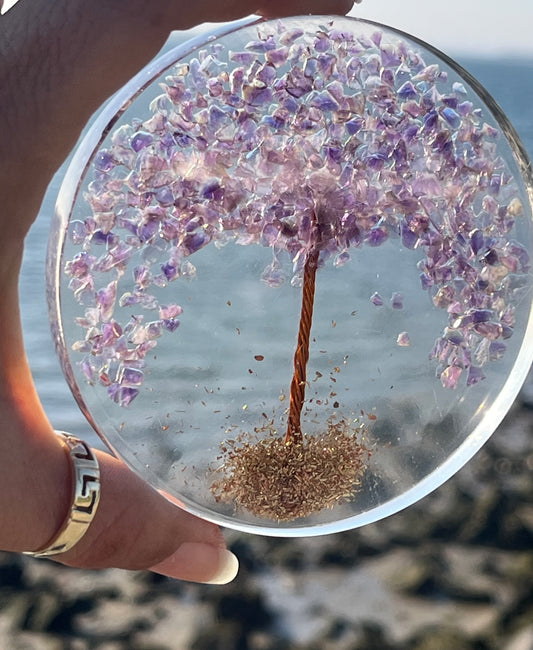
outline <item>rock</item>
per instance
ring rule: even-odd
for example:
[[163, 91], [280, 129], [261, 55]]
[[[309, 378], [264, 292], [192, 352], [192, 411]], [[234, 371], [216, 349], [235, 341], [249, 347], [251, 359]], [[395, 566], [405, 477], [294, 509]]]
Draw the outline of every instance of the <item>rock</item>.
[[27, 586], [25, 579], [23, 563], [21, 557], [17, 554], [0, 551], [0, 593], [5, 590], [24, 590]]
[[142, 630], [136, 630], [127, 647], [137, 650], [159, 650], [190, 649], [197, 638], [203, 631], [212, 631], [216, 626], [212, 608], [209, 603], [188, 602], [181, 598], [165, 594], [159, 595], [155, 591], [151, 600], [151, 609], [146, 610], [146, 606], [142, 607], [146, 619], [152, 622]]
[[322, 567], [330, 565], [341, 567], [353, 567], [360, 562], [360, 551], [359, 536], [352, 531], [349, 531], [333, 537], [324, 543], [324, 548], [318, 559], [318, 564]]
[[253, 632], [249, 634], [246, 640], [248, 650], [293, 650], [293, 646], [286, 641], [278, 638], [275, 634], [268, 633], [264, 631], [257, 632]]
[[387, 632], [380, 624], [368, 621], [355, 625], [349, 621], [341, 618], [337, 618], [332, 621], [330, 628], [324, 636], [320, 639], [306, 647], [306, 650], [367, 650], [371, 648], [379, 648], [379, 650], [393, 650], [396, 646], [388, 636]]
[[409, 646], [409, 650], [484, 650], [483, 646], [476, 641], [467, 639], [460, 633], [453, 629], [439, 628], [433, 628], [422, 632], [417, 638], [413, 639]]
[[533, 576], [533, 554], [530, 550], [529, 551], [515, 552], [501, 555], [498, 562], [493, 562], [492, 567], [498, 577], [507, 584], [512, 584], [515, 590], [522, 592], [525, 590], [529, 595]]
[[274, 546], [270, 548], [267, 557], [269, 565], [283, 566], [292, 571], [300, 572], [309, 567], [309, 556], [301, 546], [297, 540], [287, 539], [279, 539]]
[[80, 597], [63, 601], [59, 610], [54, 618], [50, 622], [48, 626], [48, 631], [54, 633], [65, 635], [71, 635], [75, 634], [76, 626], [76, 620], [79, 615], [92, 611], [98, 601], [98, 596], [95, 595], [95, 598], [89, 597]]
[[265, 605], [262, 595], [258, 592], [249, 592], [247, 593], [231, 593], [223, 594], [217, 599], [215, 611], [217, 620], [222, 621], [234, 621], [246, 628], [257, 629], [262, 629], [271, 623], [272, 619], [272, 615]]
[[419, 516], [430, 520], [432, 525], [427, 535], [433, 540], [448, 541], [455, 538], [460, 529], [469, 518], [472, 507], [472, 499], [462, 491], [456, 481], [449, 481], [416, 506]]
[[522, 406], [529, 409], [533, 409], [533, 369], [531, 369], [520, 391], [518, 400]]
[[464, 542], [480, 544], [493, 542], [500, 537], [500, 519], [505, 512], [508, 505], [506, 502], [505, 496], [501, 494], [496, 486], [488, 486], [480, 498], [474, 501], [472, 510], [460, 530], [457, 537], [459, 541]]
[[531, 624], [526, 627], [519, 630], [502, 646], [502, 650], [531, 650], [533, 647], [533, 624]]
[[28, 606], [23, 618], [20, 622], [20, 627], [25, 630], [41, 632], [49, 630], [52, 624], [62, 612], [63, 602], [60, 594], [53, 591], [48, 592], [40, 591], [36, 593], [32, 593], [28, 601]]
[[442, 576], [446, 573], [447, 569], [446, 565], [435, 549], [425, 548], [416, 553], [405, 553], [403, 560], [391, 576], [389, 583], [394, 589], [409, 594], [421, 596], [435, 596], [441, 594], [442, 590]]
[[77, 615], [75, 622], [72, 626], [75, 634], [84, 638], [101, 641], [123, 640], [127, 641], [136, 632], [148, 629], [155, 623], [157, 619], [152, 608], [134, 607], [131, 602], [123, 601], [100, 600], [92, 610], [86, 613]]
[[499, 563], [503, 553], [497, 551], [475, 546], [466, 547], [452, 543], [442, 544], [442, 556], [446, 569], [441, 578], [441, 590], [443, 595], [449, 599], [461, 603], [504, 605], [512, 600], [512, 592], [508, 584], [502, 583], [501, 575], [493, 568]]
[[200, 631], [190, 646], [190, 650], [205, 650], [209, 647], [209, 650], [248, 650], [248, 646], [246, 642], [246, 638], [240, 625], [235, 621], [225, 621]]
[[13, 622], [19, 629], [34, 632], [40, 632], [64, 634], [71, 634], [73, 627], [73, 618], [79, 614], [86, 612], [93, 608], [98, 595], [76, 597], [63, 592], [53, 580], [48, 578], [38, 582], [20, 594], [16, 609], [12, 614]]
[[395, 644], [392, 643], [383, 627], [378, 624], [369, 622], [361, 625], [358, 630], [356, 639], [350, 649], [351, 650], [369, 650], [369, 648], [383, 650], [395, 650]]

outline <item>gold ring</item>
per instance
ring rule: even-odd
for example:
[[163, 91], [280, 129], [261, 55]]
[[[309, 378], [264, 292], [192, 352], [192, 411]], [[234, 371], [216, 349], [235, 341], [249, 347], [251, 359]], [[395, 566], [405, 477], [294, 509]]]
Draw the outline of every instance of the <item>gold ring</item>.
[[85, 442], [66, 432], [56, 431], [71, 461], [72, 475], [72, 504], [65, 520], [58, 532], [46, 546], [37, 551], [24, 553], [36, 557], [44, 557], [66, 552], [75, 546], [85, 534], [95, 515], [100, 499], [100, 472], [98, 462], [93, 452]]

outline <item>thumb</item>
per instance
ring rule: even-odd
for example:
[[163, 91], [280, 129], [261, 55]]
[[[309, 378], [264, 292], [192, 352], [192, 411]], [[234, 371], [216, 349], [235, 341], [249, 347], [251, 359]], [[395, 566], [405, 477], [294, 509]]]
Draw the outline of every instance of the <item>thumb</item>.
[[94, 518], [82, 539], [71, 549], [65, 553], [54, 556], [55, 560], [73, 567], [92, 569], [112, 567], [128, 569], [149, 569], [170, 577], [197, 582], [215, 584], [225, 584], [234, 578], [238, 569], [238, 559], [227, 549], [220, 529], [215, 525], [198, 518], [179, 508], [148, 485], [118, 460], [106, 453], [96, 451], [101, 477], [100, 502]]
[[[72, 507], [72, 459], [50, 425], [38, 398], [24, 351], [18, 306], [17, 271], [22, 255], [22, 245], [10, 246], [4, 242], [0, 257], [0, 320], [3, 328], [0, 340], [0, 549], [16, 551], [36, 551], [48, 546], [56, 537]], [[80, 541], [67, 552], [52, 557], [65, 564], [81, 568], [96, 568], [153, 569], [171, 577], [198, 582], [226, 583], [236, 575], [238, 564], [236, 558], [226, 550], [222, 534], [218, 527], [193, 516], [179, 508], [148, 485], [116, 458], [103, 452], [95, 452], [100, 468], [100, 501], [94, 517]]]

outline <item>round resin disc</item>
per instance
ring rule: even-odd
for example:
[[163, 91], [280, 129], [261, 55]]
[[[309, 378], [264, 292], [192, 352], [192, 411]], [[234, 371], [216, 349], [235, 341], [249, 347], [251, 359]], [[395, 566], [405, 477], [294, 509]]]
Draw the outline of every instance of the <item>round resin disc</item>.
[[64, 372], [81, 409], [104, 441], [141, 476], [190, 511], [228, 527], [274, 535], [312, 535], [348, 529], [382, 518], [420, 499], [459, 469], [493, 432], [514, 400], [532, 360], [530, 252], [532, 248], [530, 167], [517, 136], [497, 105], [470, 75], [432, 47], [390, 28], [349, 17], [301, 17], [272, 21], [244, 20], [188, 42], [150, 64], [109, 102], [79, 146], [61, 187], [50, 243], [48, 278], [53, 329]]

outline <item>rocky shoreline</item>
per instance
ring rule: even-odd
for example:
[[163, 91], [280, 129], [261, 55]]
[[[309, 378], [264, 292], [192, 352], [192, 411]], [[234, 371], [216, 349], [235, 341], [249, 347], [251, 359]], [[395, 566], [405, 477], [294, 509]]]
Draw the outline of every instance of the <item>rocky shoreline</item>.
[[47, 561], [0, 552], [0, 647], [9, 650], [360, 650], [533, 650], [533, 400], [527, 386], [498, 431], [470, 463], [442, 487], [409, 509], [378, 523], [357, 530], [324, 537], [288, 540], [256, 537], [228, 532], [228, 543], [241, 559], [241, 573], [233, 583], [222, 588], [177, 582], [145, 572], [136, 573], [114, 570], [93, 573], [66, 568]]

